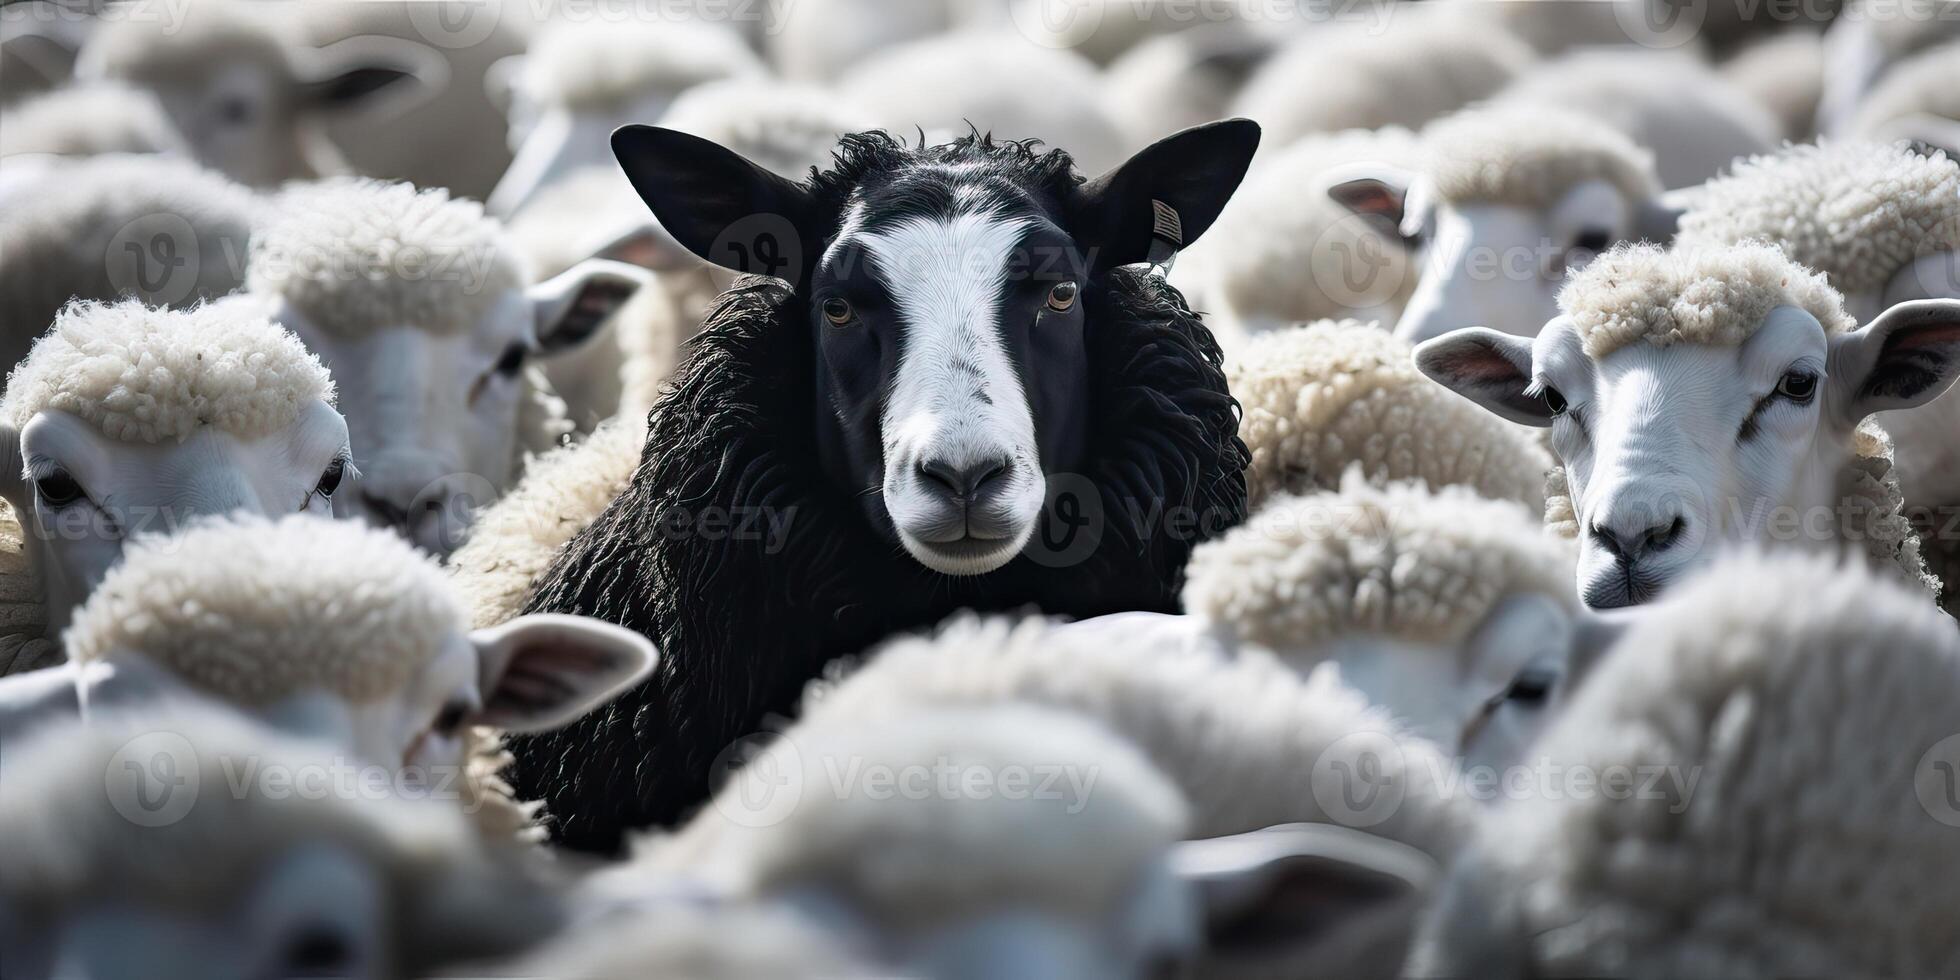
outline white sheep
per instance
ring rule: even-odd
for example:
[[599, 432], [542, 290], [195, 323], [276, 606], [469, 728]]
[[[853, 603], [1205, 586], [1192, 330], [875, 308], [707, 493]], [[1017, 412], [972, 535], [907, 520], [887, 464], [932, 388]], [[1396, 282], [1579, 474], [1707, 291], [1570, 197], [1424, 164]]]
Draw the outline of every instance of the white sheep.
[[[545, 731], [569, 722], [645, 676], [656, 659], [650, 643], [630, 631], [578, 617], [534, 615], [470, 633], [465, 604], [441, 568], [387, 531], [295, 514], [277, 521], [250, 517], [202, 522], [175, 536], [140, 538], [77, 612], [63, 639], [73, 697], [26, 709], [41, 718], [78, 712], [89, 715], [189, 694], [220, 702], [284, 729], [337, 742], [365, 761], [459, 801], [488, 838], [534, 837], [530, 807], [513, 802], [499, 774], [509, 762], [498, 733]], [[36, 721], [16, 717], [6, 726], [18, 731]]]
[[1356, 164], [1331, 181], [1326, 193], [1359, 219], [1399, 232], [1411, 250], [1417, 282], [1393, 328], [1399, 338], [1416, 344], [1459, 327], [1500, 323], [1528, 333], [1557, 313], [1556, 293], [1564, 277], [1618, 241], [1670, 239], [1678, 206], [1663, 197], [1652, 156], [1608, 124], [1556, 107], [1513, 104], [1490, 108], [1473, 108], [1437, 121], [1423, 130], [1420, 163], [1412, 169]]
[[570, 978], [674, 977], [690, 980], [837, 980], [844, 977], [880, 975], [875, 967], [851, 955], [832, 931], [789, 908], [727, 901], [703, 902], [688, 894], [686, 900], [623, 902], [616, 908], [605, 908], [599, 921], [570, 930], [516, 963], [514, 975]]
[[[865, 718], [834, 712], [804, 721], [745, 761], [707, 808], [673, 837], [644, 846], [619, 883], [670, 888], [676, 874], [707, 894], [793, 909], [854, 953], [905, 975], [1137, 977], [1193, 959], [1203, 968], [1297, 970], [1303, 962], [1329, 972], [1378, 973], [1398, 960], [1412, 910], [1431, 878], [1431, 859], [1408, 847], [1336, 826], [1280, 829], [1178, 845], [1187, 828], [1186, 801], [1137, 749], [1090, 718], [1034, 704], [893, 706]], [[1242, 928], [1290, 911], [1297, 895], [1323, 895], [1325, 918], [1291, 928], [1283, 940], [1260, 945]]]
[[108, 980], [324, 975], [399, 980], [521, 952], [552, 934], [566, 918], [558, 892], [517, 853], [479, 841], [451, 806], [397, 797], [330, 746], [283, 737], [216, 710], [178, 710], [59, 725], [7, 746], [7, 792], [0, 795], [0, 831], [10, 843], [0, 854], [0, 937], [11, 976], [75, 975]]
[[589, 342], [644, 281], [645, 272], [619, 263], [594, 260], [538, 284], [499, 223], [483, 214], [480, 205], [407, 184], [337, 179], [290, 186], [275, 199], [254, 235], [245, 288], [328, 363], [345, 398], [362, 484], [339, 511], [396, 527], [433, 553], [445, 554], [460, 544], [476, 507], [492, 499], [520, 474], [525, 453], [546, 450], [569, 428], [549, 391], [531, 363]]
[[131, 296], [153, 306], [185, 306], [225, 296], [241, 286], [257, 202], [248, 190], [186, 161], [141, 154], [115, 154], [67, 163], [23, 178], [9, 188], [0, 207], [0, 253], [7, 257], [0, 273], [0, 370], [10, 370], [54, 321], [61, 308], [75, 299], [105, 301]]
[[1566, 535], [1581, 537], [1578, 586], [1589, 605], [1606, 608], [1641, 603], [1723, 552], [1746, 544], [1858, 552], [1907, 581], [1938, 592], [1927, 572], [1892, 469], [1890, 442], [1867, 419], [1879, 412], [1917, 408], [1944, 392], [1960, 369], [1960, 300], [1925, 300], [1893, 306], [1861, 328], [1823, 276], [1794, 263], [1772, 245], [1746, 245], [1665, 252], [1653, 246], [1623, 246], [1600, 257], [1570, 280], [1558, 299], [1562, 314], [1531, 340], [1483, 328], [1461, 329], [1417, 347], [1416, 362], [1424, 373], [1507, 419], [1551, 429], [1551, 444], [1563, 467], [1548, 490], [1547, 521]]
[[1874, 572], [1816, 556], [1723, 561], [1639, 620], [1537, 747], [1533, 790], [1489, 813], [1451, 873], [1405, 976], [1513, 978], [1555, 976], [1663, 977], [1940, 976], [1960, 962], [1960, 938], [1949, 925], [1960, 912], [1960, 814], [1954, 807], [1953, 703], [1960, 694], [1960, 634], [1915, 590]]
[[1121, 163], [1132, 149], [1101, 103], [1100, 79], [1095, 65], [1072, 51], [1042, 47], [1009, 30], [964, 32], [923, 39], [890, 49], [858, 63], [836, 83], [837, 90], [849, 100], [870, 110], [879, 126], [899, 135], [924, 130], [930, 143], [966, 134], [969, 125], [1001, 139], [1034, 140], [1069, 151], [1083, 171], [1096, 175]]
[[279, 23], [253, 5], [232, 0], [205, 0], [175, 18], [157, 4], [134, 6], [102, 24], [85, 45], [76, 66], [81, 80], [115, 80], [154, 92], [197, 161], [251, 186], [268, 187], [289, 179], [347, 172], [347, 164], [320, 128], [327, 116], [416, 89], [411, 80], [440, 72], [426, 48], [413, 43], [379, 44], [365, 37], [317, 49], [289, 43]]
[[0, 128], [0, 160], [34, 154], [79, 157], [108, 153], [185, 153], [189, 148], [155, 96], [136, 87], [110, 82], [60, 87], [8, 106], [6, 126]]
[[969, 21], [986, 17], [985, 6], [948, 0], [801, 0], [774, 8], [762, 36], [763, 49], [779, 74], [794, 82], [832, 84], [863, 62], [909, 42], [940, 35]]
[[1850, 132], [1862, 138], [1884, 140], [1915, 139], [1945, 151], [1949, 157], [1960, 156], [1960, 97], [1949, 82], [1960, 68], [1960, 41], [1953, 41], [1927, 50], [1897, 64], [1865, 97], [1850, 124]]
[[[1748, 240], [1774, 241], [1796, 262], [1821, 273], [1845, 296], [1847, 310], [1862, 321], [1901, 302], [1931, 298], [1960, 299], [1960, 164], [1940, 153], [1922, 153], [1904, 145], [1886, 145], [1851, 141], [1792, 147], [1738, 164], [1732, 175], [1710, 182], [1696, 194], [1681, 219], [1680, 248], [1711, 248]], [[1878, 422], [1894, 440], [1899, 485], [1913, 508], [1931, 516], [1937, 532], [1946, 522], [1940, 515], [1960, 500], [1960, 459], [1950, 433], [1960, 418], [1960, 398], [1943, 397], [1921, 410], [1880, 415]], [[1929, 558], [1950, 575], [1954, 546], [1943, 533], [1930, 539]]]
[[1721, 172], [1734, 158], [1770, 151], [1781, 135], [1780, 125], [1768, 112], [1699, 60], [1686, 52], [1645, 49], [1603, 49], [1573, 54], [1535, 66], [1495, 96], [1493, 104], [1513, 104], [1528, 112], [1541, 107], [1559, 107], [1606, 123], [1624, 132], [1634, 143], [1651, 151], [1662, 186], [1672, 189], [1699, 183]]
[[695, 85], [733, 77], [761, 76], [766, 69], [739, 34], [715, 24], [670, 19], [618, 20], [556, 21], [543, 30], [509, 74], [511, 164], [486, 200], [487, 211], [504, 218], [515, 214], [541, 189], [585, 167], [613, 165], [607, 136], [621, 125], [658, 120], [680, 94]]
[[78, 303], [66, 308], [10, 376], [0, 407], [0, 490], [20, 524], [22, 572], [32, 584], [9, 590], [34, 596], [14, 613], [28, 633], [54, 636], [120, 555], [129, 536], [173, 527], [196, 516], [234, 512], [278, 514], [299, 510], [325, 514], [347, 471], [348, 437], [326, 369], [291, 334], [235, 305], [217, 304], [184, 311], [158, 310], [129, 300], [115, 304]]
[[[804, 718], [868, 721], [934, 706], [936, 710], [1007, 703], [1031, 703], [1096, 719], [1136, 745], [1179, 787], [1193, 808], [1185, 833], [1193, 837], [1220, 836], [1289, 822], [1349, 823], [1443, 859], [1450, 853], [1466, 823], [1468, 801], [1448, 793], [1449, 763], [1437, 745], [1408, 731], [1331, 674], [1300, 672], [1261, 650], [1237, 650], [1198, 619], [1150, 614], [1121, 614], [1068, 625], [1029, 621], [955, 619], [933, 637], [896, 640], [871, 653], [862, 667], [811, 687], [805, 698]], [[1396, 806], [1336, 795], [1342, 775], [1381, 763], [1380, 782], [1397, 786]]]
[[1466, 485], [1487, 498], [1512, 501], [1542, 513], [1545, 474], [1555, 463], [1526, 430], [1486, 414], [1443, 390], [1413, 368], [1410, 346], [1372, 325], [1348, 320], [1319, 322], [1259, 335], [1226, 360], [1227, 386], [1242, 407], [1239, 435], [1252, 455], [1247, 471], [1247, 509], [1255, 511], [1273, 495], [1337, 489], [1350, 466], [1359, 465], [1367, 479], [1378, 482], [1416, 479], [1433, 488]]
[[1348, 317], [1394, 323], [1416, 284], [1416, 268], [1397, 230], [1358, 216], [1328, 197], [1327, 190], [1362, 164], [1387, 168], [1411, 168], [1420, 160], [1418, 138], [1404, 129], [1390, 127], [1304, 137], [1287, 149], [1262, 157], [1218, 218], [1216, 235], [1209, 234], [1178, 257], [1169, 279], [1184, 292], [1229, 353], [1259, 333], [1303, 322]]
[[1257, 119], [1264, 129], [1264, 143], [1270, 154], [1309, 134], [1395, 126], [1414, 129], [1439, 116], [1495, 94], [1525, 69], [1536, 56], [1526, 44], [1488, 19], [1453, 5], [1435, 9], [1389, 8], [1386, 24], [1350, 20], [1317, 26], [1273, 55], [1248, 81], [1235, 102], [1232, 114]]
[[1187, 613], [1227, 646], [1269, 649], [1293, 670], [1306, 674], [1326, 667], [1413, 734], [1431, 741], [1465, 769], [1506, 764], [1517, 757], [1580, 681], [1612, 629], [1578, 606], [1570, 587], [1575, 553], [1568, 543], [1542, 534], [1536, 514], [1508, 501], [1487, 500], [1460, 486], [1431, 491], [1414, 482], [1375, 486], [1352, 470], [1336, 492], [1274, 498], [1239, 528], [1195, 550], [1182, 598]]

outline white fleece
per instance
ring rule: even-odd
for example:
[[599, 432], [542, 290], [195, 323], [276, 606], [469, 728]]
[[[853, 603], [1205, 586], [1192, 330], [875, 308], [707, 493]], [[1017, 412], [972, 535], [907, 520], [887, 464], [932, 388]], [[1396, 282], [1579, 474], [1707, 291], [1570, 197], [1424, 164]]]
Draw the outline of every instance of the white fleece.
[[1357, 465], [1372, 482], [1419, 480], [1435, 489], [1454, 484], [1471, 487], [1484, 497], [1519, 502], [1535, 513], [1543, 506], [1543, 476], [1556, 462], [1538, 442], [1521, 429], [1436, 385], [1415, 369], [1410, 346], [1372, 324], [1330, 320], [1258, 334], [1226, 360], [1228, 388], [1242, 407], [1239, 435], [1252, 454], [1247, 473], [1248, 508], [1254, 510], [1275, 494], [1337, 489], [1348, 468]]
[[64, 411], [84, 419], [113, 440], [153, 443], [166, 439], [184, 440], [205, 424], [248, 439], [289, 428], [309, 403], [334, 400], [334, 387], [326, 369], [295, 336], [242, 305], [217, 303], [186, 310], [159, 310], [132, 300], [115, 303], [82, 302], [70, 305], [9, 376], [0, 416], [18, 431], [43, 410]]
[[1740, 556], [1719, 564], [1643, 614], [1540, 742], [1544, 789], [1485, 816], [1431, 918], [1412, 976], [1823, 977], [1950, 976], [1960, 964], [1960, 829], [1950, 798], [1955, 699], [1960, 696], [1960, 639], [1951, 620], [1913, 591], [1859, 565], [1840, 566], [1830, 556]]

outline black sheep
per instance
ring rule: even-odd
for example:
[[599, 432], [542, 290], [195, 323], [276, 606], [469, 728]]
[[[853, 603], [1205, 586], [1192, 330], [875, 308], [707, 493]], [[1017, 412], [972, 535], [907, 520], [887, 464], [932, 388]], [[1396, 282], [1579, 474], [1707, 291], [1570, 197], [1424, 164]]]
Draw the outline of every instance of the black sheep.
[[794, 185], [706, 141], [651, 127], [627, 127], [613, 137], [621, 162], [668, 233], [705, 259], [750, 273], [721, 298], [656, 408], [634, 481], [540, 578], [526, 610], [582, 613], [637, 629], [658, 642], [663, 659], [648, 682], [566, 730], [516, 741], [516, 782], [523, 797], [543, 799], [557, 840], [580, 850], [616, 851], [626, 830], [675, 822], [706, 797], [718, 753], [793, 708], [802, 689], [830, 660], [968, 608], [1085, 617], [1127, 610], [1173, 611], [1190, 548], [1243, 519], [1247, 457], [1214, 339], [1173, 288], [1133, 263], [1161, 260], [1205, 230], [1237, 186], [1257, 142], [1257, 126], [1233, 120], [1169, 137], [1101, 180], [1083, 182], [1066, 154], [975, 134], [944, 146], [910, 149], [879, 132], [844, 138], [832, 169]]

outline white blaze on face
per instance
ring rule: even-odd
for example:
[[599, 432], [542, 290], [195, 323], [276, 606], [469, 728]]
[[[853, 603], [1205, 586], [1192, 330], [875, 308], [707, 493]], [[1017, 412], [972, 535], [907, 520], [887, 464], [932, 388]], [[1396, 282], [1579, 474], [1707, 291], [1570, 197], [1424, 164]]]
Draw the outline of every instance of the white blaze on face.
[[[899, 362], [882, 416], [885, 503], [906, 549], [923, 564], [949, 574], [980, 574], [1006, 563], [1030, 537], [1045, 491], [1032, 412], [1000, 330], [999, 313], [1012, 255], [1030, 226], [1029, 220], [985, 213], [959, 215], [950, 219], [919, 217], [854, 236], [872, 258], [874, 271], [899, 315], [903, 333]], [[970, 505], [963, 517], [922, 484], [922, 471], [938, 466], [959, 473], [998, 462], [1008, 465], [1000, 487]]]

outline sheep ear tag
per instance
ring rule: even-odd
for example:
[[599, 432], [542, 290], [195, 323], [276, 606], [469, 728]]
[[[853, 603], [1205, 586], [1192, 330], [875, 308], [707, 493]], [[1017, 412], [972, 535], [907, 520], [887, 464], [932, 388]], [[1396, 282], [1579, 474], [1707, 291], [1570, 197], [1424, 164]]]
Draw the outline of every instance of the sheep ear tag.
[[484, 708], [474, 722], [520, 733], [544, 732], [567, 725], [644, 680], [658, 661], [653, 643], [634, 631], [586, 617], [552, 614], [534, 614], [470, 634], [478, 655], [479, 690]]
[[1172, 269], [1177, 253], [1182, 249], [1184, 242], [1181, 217], [1175, 208], [1163, 201], [1153, 199], [1151, 203], [1153, 211], [1153, 224], [1152, 239], [1146, 261], [1161, 277], [1167, 277]]

